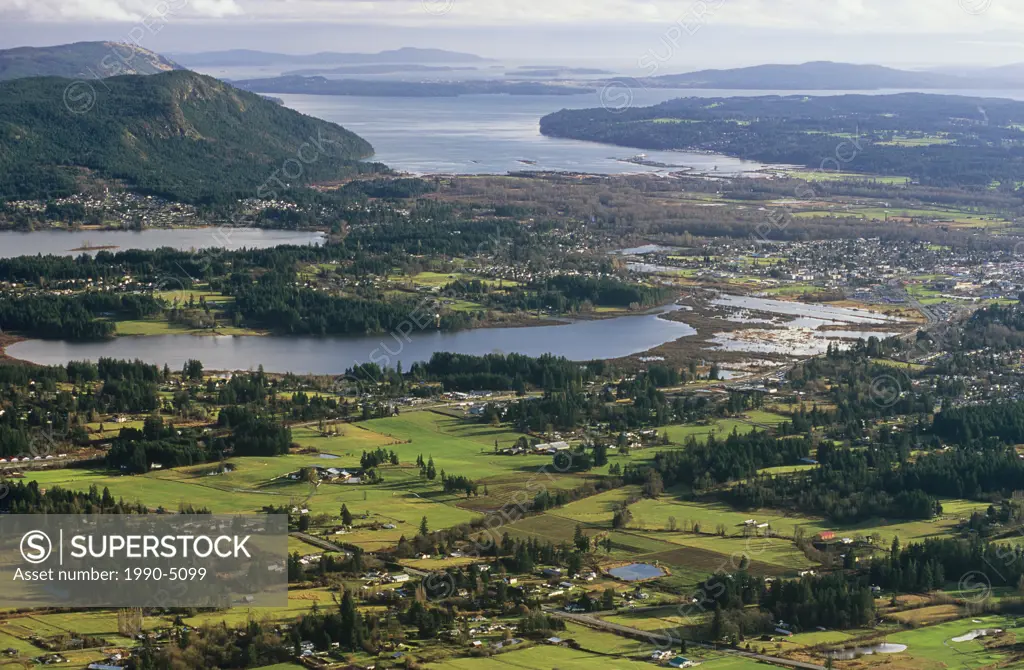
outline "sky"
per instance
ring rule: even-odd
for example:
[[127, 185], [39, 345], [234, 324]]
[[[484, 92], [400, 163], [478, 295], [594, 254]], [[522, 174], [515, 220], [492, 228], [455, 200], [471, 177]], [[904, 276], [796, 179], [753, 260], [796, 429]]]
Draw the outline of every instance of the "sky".
[[1024, 16], [1019, 0], [0, 0], [0, 48], [54, 44], [84, 40], [132, 40], [155, 51], [174, 53], [244, 48], [295, 53], [322, 51], [372, 51], [409, 46], [447, 48], [505, 60], [572, 63], [594, 62], [626, 68], [655, 59], [665, 72], [691, 68], [816, 60], [871, 62], [907, 67], [947, 66], [963, 67], [1024, 61]]

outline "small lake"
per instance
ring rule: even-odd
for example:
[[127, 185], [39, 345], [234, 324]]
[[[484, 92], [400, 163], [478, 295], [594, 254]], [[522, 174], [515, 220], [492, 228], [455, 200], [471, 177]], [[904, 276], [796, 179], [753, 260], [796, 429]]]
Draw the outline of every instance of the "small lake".
[[149, 229], [138, 231], [116, 230], [92, 231], [75, 231], [45, 230], [28, 232], [0, 231], [0, 258], [10, 258], [25, 255], [79, 255], [83, 253], [95, 254], [102, 247], [109, 247], [107, 251], [114, 252], [132, 249], [151, 250], [168, 247], [180, 250], [198, 250], [216, 247], [229, 250], [270, 248], [285, 245], [323, 244], [327, 238], [323, 233], [249, 228], [208, 227], [191, 229]]
[[901, 653], [907, 650], [907, 645], [890, 643], [881, 643], [876, 645], [866, 646], [860, 646], [826, 653], [827, 656], [836, 660], [852, 660], [864, 655]]
[[406, 337], [393, 333], [360, 337], [288, 337], [167, 335], [143, 337], [122, 337], [106, 341], [79, 343], [60, 341], [27, 340], [7, 347], [7, 355], [43, 365], [62, 365], [75, 360], [95, 360], [102, 357], [143, 361], [179, 370], [188, 359], [200, 359], [208, 370], [249, 370], [262, 364], [266, 371], [323, 374], [340, 374], [357, 364], [373, 362], [392, 368], [400, 361], [407, 370], [413, 362], [427, 360], [436, 352], [456, 352], [472, 355], [495, 353], [517, 353], [535, 357], [548, 353], [578, 361], [619, 358], [639, 353], [695, 333], [694, 329], [684, 323], [660, 318], [659, 314], [672, 309], [658, 312], [548, 326], [508, 328], [486, 328], [453, 332], [415, 332]]
[[639, 581], [661, 577], [665, 575], [665, 571], [655, 565], [643, 563], [635, 563], [629, 565], [613, 568], [607, 571], [613, 576], [624, 581]]

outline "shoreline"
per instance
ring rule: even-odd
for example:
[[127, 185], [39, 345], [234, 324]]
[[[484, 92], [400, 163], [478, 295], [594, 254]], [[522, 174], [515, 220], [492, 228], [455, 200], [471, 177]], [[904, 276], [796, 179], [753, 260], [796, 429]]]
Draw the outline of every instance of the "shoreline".
[[7, 352], [7, 347], [29, 339], [20, 336], [4, 333], [0, 333], [0, 365], [37, 365], [37, 364], [10, 356]]

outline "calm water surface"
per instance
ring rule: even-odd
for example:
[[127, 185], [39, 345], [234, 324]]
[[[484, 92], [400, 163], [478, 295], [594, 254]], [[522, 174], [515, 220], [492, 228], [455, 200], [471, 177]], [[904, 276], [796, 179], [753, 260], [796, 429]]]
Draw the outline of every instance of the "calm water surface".
[[548, 353], [579, 361], [616, 358], [635, 354], [695, 333], [694, 329], [686, 324], [661, 318], [655, 313], [595, 321], [579, 321], [564, 325], [515, 328], [488, 328], [447, 333], [437, 332], [413, 333], [406, 339], [398, 335], [386, 334], [369, 337], [329, 338], [299, 337], [251, 337], [175, 335], [140, 337], [123, 337], [101, 342], [79, 343], [33, 340], [24, 341], [7, 348], [9, 356], [42, 364], [64, 364], [73, 360], [94, 360], [104, 357], [142, 361], [179, 370], [188, 359], [199, 359], [207, 369], [248, 370], [262, 364], [267, 371], [322, 374], [339, 374], [359, 363], [372, 362], [391, 367], [401, 361], [406, 370], [412, 362], [428, 360], [435, 352], [456, 352], [473, 355], [493, 353], [518, 353], [535, 357]]
[[[504, 174], [511, 171], [536, 170], [589, 172], [598, 174], [659, 173], [686, 168], [725, 175], [752, 172], [767, 166], [759, 163], [717, 155], [690, 152], [646, 151], [647, 160], [680, 167], [666, 169], [623, 162], [641, 150], [589, 142], [541, 136], [539, 126], [541, 117], [564, 108], [600, 107], [602, 102], [598, 93], [567, 96], [470, 95], [452, 98], [401, 98], [275, 94], [291, 109], [341, 125], [367, 139], [377, 151], [372, 160], [382, 162], [395, 169], [418, 174]], [[634, 105], [649, 105], [680, 97], [680, 92], [673, 90], [635, 91]]]
[[232, 250], [247, 248], [269, 248], [284, 245], [322, 244], [326, 238], [323, 233], [245, 228], [232, 229], [216, 227], [194, 229], [151, 229], [139, 231], [60, 231], [50, 230], [27, 232], [0, 231], [0, 259], [26, 255], [79, 255], [83, 253], [97, 253], [82, 251], [82, 247], [114, 247], [106, 251], [116, 252], [130, 249], [147, 250], [169, 247], [181, 250], [202, 249], [216, 247]]
[[[541, 136], [539, 129], [540, 117], [564, 109], [598, 108], [607, 102], [614, 110], [628, 102], [633, 107], [647, 106], [682, 97], [719, 97], [785, 95], [827, 96], [865, 91], [813, 91], [648, 89], [634, 85], [630, 91], [615, 86], [609, 90], [569, 96], [474, 95], [449, 98], [420, 98], [272, 94], [297, 111], [343, 125], [371, 142], [378, 153], [372, 158], [396, 169], [413, 173], [494, 174], [525, 170], [581, 171], [599, 174], [662, 173], [672, 170], [628, 163], [621, 160], [639, 153], [638, 149]], [[718, 155], [668, 151], [646, 151], [648, 161], [689, 167], [695, 171], [725, 175], [756, 171], [765, 165]], [[1024, 99], [1024, 91], [955, 91], [959, 95]], [[904, 90], [877, 90], [867, 94], [892, 94]], [[452, 72], [454, 80], [469, 78]], [[947, 91], [919, 91], [927, 93], [951, 93]]]
[[656, 578], [666, 575], [664, 571], [655, 565], [643, 563], [635, 563], [630, 565], [613, 568], [608, 571], [614, 577], [627, 581], [638, 581]]

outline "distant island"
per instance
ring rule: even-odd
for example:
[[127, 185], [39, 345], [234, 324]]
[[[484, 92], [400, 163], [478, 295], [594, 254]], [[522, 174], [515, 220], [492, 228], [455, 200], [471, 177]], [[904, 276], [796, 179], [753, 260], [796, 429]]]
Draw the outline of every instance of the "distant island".
[[907, 71], [882, 66], [818, 61], [799, 64], [770, 64], [731, 69], [710, 69], [681, 74], [673, 74], [648, 77], [640, 80], [644, 86], [667, 88], [773, 90], [869, 90], [892, 89], [933, 89], [946, 90], [1019, 87], [1021, 66], [983, 70], [970, 77], [939, 72]]
[[577, 68], [554, 66], [523, 66], [506, 73], [507, 77], [519, 78], [540, 77], [547, 78], [581, 76], [604, 76], [616, 74], [614, 72], [607, 70], [595, 68]]
[[336, 74], [346, 74], [350, 75], [363, 74], [376, 74], [440, 72], [467, 71], [474, 71], [478, 68], [471, 66], [437, 66], [410, 64], [400, 64], [380, 63], [376, 64], [355, 65], [336, 67], [317, 67], [284, 72], [281, 76], [302, 76]]
[[233, 85], [246, 90], [259, 93], [329, 95], [340, 96], [403, 97], [457, 97], [463, 95], [499, 94], [516, 95], [552, 95], [559, 96], [593, 93], [597, 90], [591, 86], [553, 84], [533, 82], [515, 82], [484, 80], [474, 80], [455, 82], [372, 81], [352, 79], [333, 80], [322, 77], [283, 76], [271, 78], [231, 81]]
[[189, 67], [294, 65], [295, 66], [329, 66], [395, 63], [417, 64], [460, 63], [478, 63], [491, 62], [487, 59], [473, 54], [436, 49], [406, 48], [387, 50], [376, 53], [356, 53], [326, 52], [298, 55], [267, 52], [251, 50], [235, 50], [174, 54], [175, 60]]

